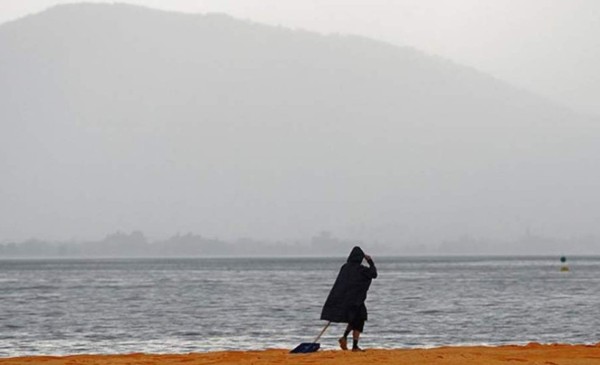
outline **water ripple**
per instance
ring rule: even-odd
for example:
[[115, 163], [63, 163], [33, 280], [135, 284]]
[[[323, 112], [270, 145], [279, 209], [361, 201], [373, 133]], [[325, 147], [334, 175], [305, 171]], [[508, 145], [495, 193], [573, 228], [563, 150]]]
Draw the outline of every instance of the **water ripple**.
[[[318, 318], [323, 303], [344, 259], [175, 259], [171, 260], [0, 260], [0, 356], [47, 354], [146, 352], [159, 353], [179, 353], [236, 349], [288, 348], [313, 339], [324, 325]], [[600, 258], [576, 258], [570, 261], [572, 272], [560, 273], [555, 258], [388, 258], [377, 260], [381, 277], [373, 282], [367, 303], [369, 314], [363, 341], [365, 347], [394, 348], [470, 344], [522, 344], [530, 341], [588, 343], [597, 343], [600, 325], [597, 308], [600, 297]], [[333, 348], [345, 325], [335, 323], [320, 341], [324, 348]]]

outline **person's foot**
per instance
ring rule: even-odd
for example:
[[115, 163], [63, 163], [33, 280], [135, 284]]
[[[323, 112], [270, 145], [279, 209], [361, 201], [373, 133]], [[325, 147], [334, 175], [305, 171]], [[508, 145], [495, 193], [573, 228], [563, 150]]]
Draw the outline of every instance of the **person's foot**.
[[365, 352], [365, 350], [359, 347], [355, 347], [351, 350], [354, 352]]
[[348, 350], [347, 343], [347, 339], [343, 337], [342, 337], [338, 339], [339, 344], [341, 349], [344, 350]]

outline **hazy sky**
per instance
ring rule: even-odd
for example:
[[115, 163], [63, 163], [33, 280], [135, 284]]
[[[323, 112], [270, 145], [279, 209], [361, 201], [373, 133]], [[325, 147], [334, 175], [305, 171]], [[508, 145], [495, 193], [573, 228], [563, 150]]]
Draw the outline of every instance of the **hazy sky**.
[[[585, 112], [600, 114], [600, 105], [597, 101], [600, 91], [600, 73], [597, 66], [600, 62], [600, 1], [594, 0], [404, 0], [371, 0], [367, 1], [347, 0], [164, 0], [128, 0], [123, 2], [186, 12], [221, 12], [259, 22], [325, 32], [353, 33], [415, 47], [474, 67], [517, 85], [527, 88]], [[71, 3], [76, 1], [38, 0], [0, 0], [0, 23], [61, 3]]]

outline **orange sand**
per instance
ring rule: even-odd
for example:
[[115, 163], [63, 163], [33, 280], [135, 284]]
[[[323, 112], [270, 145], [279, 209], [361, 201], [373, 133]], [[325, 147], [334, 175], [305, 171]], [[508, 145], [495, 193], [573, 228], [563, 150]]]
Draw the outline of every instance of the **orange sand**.
[[423, 364], [466, 365], [472, 364], [485, 365], [506, 364], [519, 365], [524, 364], [557, 365], [600, 364], [600, 343], [594, 346], [576, 345], [548, 345], [530, 344], [526, 346], [478, 347], [448, 347], [425, 350], [421, 349], [369, 350], [363, 353], [354, 353], [347, 351], [321, 351], [310, 354], [289, 354], [287, 350], [243, 351], [162, 355], [139, 354], [117, 355], [79, 355], [60, 357], [38, 356], [0, 359], [0, 365], [93, 365], [177, 365], [224, 364], [256, 365], [269, 364], [329, 364], [336, 365], [389, 364], [400, 365]]

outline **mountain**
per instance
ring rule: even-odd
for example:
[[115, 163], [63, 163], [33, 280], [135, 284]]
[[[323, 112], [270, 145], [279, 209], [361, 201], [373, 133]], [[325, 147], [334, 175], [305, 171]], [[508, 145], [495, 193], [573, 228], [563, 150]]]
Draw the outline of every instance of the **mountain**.
[[474, 70], [419, 51], [354, 36], [320, 34], [261, 25], [216, 14], [200, 15], [178, 14], [127, 5], [63, 5], [0, 26], [0, 239], [99, 237], [116, 230], [141, 230], [156, 237], [191, 231], [210, 237], [276, 239], [306, 237], [325, 229], [339, 236], [404, 244], [419, 244], [468, 235], [499, 238], [519, 236], [527, 229], [543, 235], [569, 236], [600, 233], [597, 222], [600, 217], [598, 120], [582, 116]]

